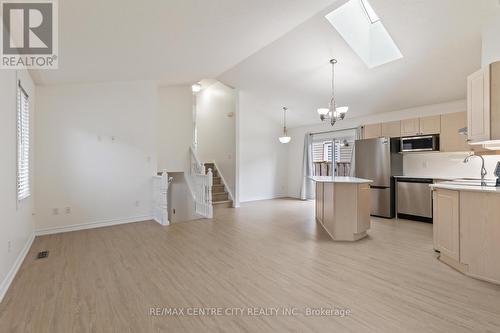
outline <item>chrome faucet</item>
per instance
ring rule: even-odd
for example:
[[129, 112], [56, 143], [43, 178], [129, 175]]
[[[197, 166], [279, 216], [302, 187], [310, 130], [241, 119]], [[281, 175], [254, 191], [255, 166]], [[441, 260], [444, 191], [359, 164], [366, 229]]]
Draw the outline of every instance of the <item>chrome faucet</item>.
[[486, 186], [485, 177], [487, 173], [487, 171], [485, 167], [485, 162], [483, 156], [479, 155], [475, 155], [474, 153], [470, 153], [464, 160], [463, 163], [468, 163], [472, 157], [477, 157], [481, 158], [482, 162], [481, 171], [481, 186]]

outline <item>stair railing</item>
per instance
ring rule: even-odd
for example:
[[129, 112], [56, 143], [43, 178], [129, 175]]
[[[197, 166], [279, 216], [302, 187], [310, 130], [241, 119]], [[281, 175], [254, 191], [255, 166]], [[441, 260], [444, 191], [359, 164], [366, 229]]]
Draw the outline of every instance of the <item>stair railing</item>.
[[207, 218], [213, 218], [212, 190], [213, 180], [213, 174], [211, 169], [206, 170], [205, 166], [199, 159], [193, 147], [190, 147], [189, 152], [190, 150], [190, 168], [188, 177], [188, 181], [194, 198], [196, 213]]

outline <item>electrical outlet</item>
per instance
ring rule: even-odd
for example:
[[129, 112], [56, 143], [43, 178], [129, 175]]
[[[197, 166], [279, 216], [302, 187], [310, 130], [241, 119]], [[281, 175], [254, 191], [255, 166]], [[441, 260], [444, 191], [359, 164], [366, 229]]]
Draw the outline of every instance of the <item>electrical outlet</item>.
[[136, 201], [135, 204], [136, 207], [139, 207], [140, 205], [140, 201]]
[[67, 214], [71, 214], [71, 207], [66, 207], [65, 210], [66, 215]]
[[174, 208], [173, 210], [173, 214], [175, 215], [176, 214], [176, 210]]
[[10, 239], [8, 242], [8, 252], [10, 253], [12, 249], [12, 245]]
[[59, 209], [57, 208], [53, 208], [52, 210], [52, 214], [55, 215], [59, 215]]

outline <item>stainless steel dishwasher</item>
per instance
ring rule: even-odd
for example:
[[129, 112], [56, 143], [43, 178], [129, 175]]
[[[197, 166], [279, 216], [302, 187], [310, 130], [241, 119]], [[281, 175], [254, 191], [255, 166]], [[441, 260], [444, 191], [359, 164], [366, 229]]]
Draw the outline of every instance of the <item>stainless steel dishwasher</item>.
[[432, 192], [429, 185], [433, 183], [433, 179], [423, 178], [397, 178], [397, 207], [398, 217], [401, 218], [427, 222], [432, 222], [433, 215], [432, 206]]

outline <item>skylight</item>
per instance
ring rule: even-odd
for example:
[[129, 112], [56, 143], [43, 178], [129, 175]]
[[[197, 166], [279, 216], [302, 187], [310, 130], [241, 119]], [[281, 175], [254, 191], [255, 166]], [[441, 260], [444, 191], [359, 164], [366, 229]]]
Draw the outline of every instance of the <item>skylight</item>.
[[342, 37], [364, 62], [370, 69], [402, 58], [403, 56], [401, 52], [391, 37], [378, 16], [368, 1], [369, 0], [350, 0], [342, 6], [328, 14], [326, 18], [339, 33]]

